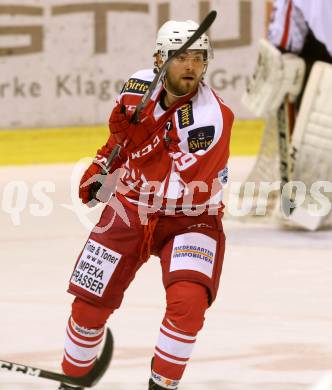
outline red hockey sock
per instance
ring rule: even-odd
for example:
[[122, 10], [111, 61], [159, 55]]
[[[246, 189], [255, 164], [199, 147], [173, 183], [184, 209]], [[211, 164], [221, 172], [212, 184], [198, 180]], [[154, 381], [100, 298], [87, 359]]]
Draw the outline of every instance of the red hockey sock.
[[80, 299], [76, 298], [72, 306], [72, 315], [69, 319], [66, 331], [64, 356], [62, 364], [63, 371], [66, 375], [75, 376], [82, 376], [88, 373], [92, 368], [100, 348], [104, 333], [104, 325], [112, 310], [106, 308], [96, 307]]
[[185, 369], [187, 362], [191, 355], [196, 339], [196, 334], [191, 334], [181, 331], [176, 328], [165, 318], [161, 325], [160, 331], [156, 347], [155, 348], [155, 353], [152, 371], [152, 379], [161, 386], [170, 389], [176, 389]]
[[167, 308], [165, 317], [161, 325], [155, 352], [151, 376], [154, 382], [167, 389], [176, 389], [185, 369], [187, 363], [192, 353], [196, 338], [197, 332], [203, 327], [205, 309], [208, 307], [208, 300], [207, 291], [205, 287], [196, 283], [183, 281], [175, 283], [167, 289]]
[[70, 317], [68, 323], [66, 331], [64, 356], [62, 364], [63, 372], [71, 376], [82, 376], [89, 372], [93, 366], [102, 341], [103, 340], [104, 328], [96, 329], [89, 329], [81, 327], [73, 321], [72, 317]]

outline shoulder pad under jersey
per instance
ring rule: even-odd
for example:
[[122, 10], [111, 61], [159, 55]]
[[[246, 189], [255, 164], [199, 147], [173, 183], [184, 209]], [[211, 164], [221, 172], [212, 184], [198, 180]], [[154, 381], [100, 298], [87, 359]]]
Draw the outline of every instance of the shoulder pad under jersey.
[[127, 94], [127, 93], [131, 94], [142, 95], [145, 93], [152, 81], [155, 75], [153, 71], [153, 69], [144, 69], [134, 73], [124, 85], [120, 93], [120, 95]]

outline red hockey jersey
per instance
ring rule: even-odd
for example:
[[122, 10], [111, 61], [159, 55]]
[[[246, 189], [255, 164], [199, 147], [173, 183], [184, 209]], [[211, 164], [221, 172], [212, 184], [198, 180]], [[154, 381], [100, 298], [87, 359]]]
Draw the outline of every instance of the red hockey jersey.
[[[131, 153], [121, 153], [124, 163], [125, 172], [118, 187], [118, 194], [123, 200], [136, 207], [148, 207], [168, 215], [175, 213], [183, 213], [187, 215], [194, 215], [208, 209], [212, 211], [222, 207], [222, 186], [226, 184], [228, 175], [227, 162], [229, 155], [230, 134], [234, 116], [229, 107], [204, 82], [200, 82], [198, 89], [195, 93], [184, 97], [179, 100], [175, 110], [170, 109], [165, 111], [160, 103], [160, 95], [163, 89], [162, 84], [158, 85], [145, 111], [154, 117], [157, 122], [157, 129], [150, 139], [139, 148]], [[126, 105], [127, 109], [133, 111], [154, 77], [152, 69], [137, 71], [125, 84], [118, 99], [118, 103]]]

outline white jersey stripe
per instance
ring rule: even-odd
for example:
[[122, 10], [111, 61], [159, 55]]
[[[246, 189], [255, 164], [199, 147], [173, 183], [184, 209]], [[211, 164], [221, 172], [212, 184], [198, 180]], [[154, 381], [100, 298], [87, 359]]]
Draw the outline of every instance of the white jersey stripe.
[[102, 336], [104, 332], [104, 328], [96, 329], [89, 329], [82, 327], [75, 323], [75, 322], [71, 316], [70, 318], [70, 325], [76, 333], [85, 338], [95, 338], [100, 335], [101, 336]]
[[82, 339], [74, 335], [71, 331], [70, 327], [68, 325], [67, 327], [67, 331], [69, 335], [72, 339], [78, 343], [85, 345], [87, 347], [92, 346], [92, 347], [101, 342], [103, 338], [103, 334], [101, 335], [99, 339], [92, 341], [88, 341], [84, 339]]
[[84, 361], [94, 359], [99, 351], [100, 343], [93, 347], [85, 347], [78, 345], [70, 338], [68, 334], [66, 334], [65, 341], [65, 350], [74, 358], [78, 360]]
[[160, 351], [155, 350], [155, 355], [156, 355], [163, 359], [164, 360], [169, 362], [172, 363], [180, 365], [186, 365], [187, 363], [188, 362], [184, 362], [173, 359], [166, 356], [159, 352]]
[[65, 359], [70, 363], [75, 366], [80, 367], [87, 367], [91, 365], [96, 359], [96, 358], [91, 361], [91, 360], [87, 363], [79, 363], [71, 359], [67, 352], [65, 350]]
[[181, 342], [165, 335], [164, 333], [160, 332], [159, 335], [157, 343], [157, 347], [162, 351], [170, 355], [184, 359], [185, 358], [190, 358], [194, 345], [194, 343]]
[[195, 342], [196, 341], [196, 337], [194, 336], [189, 336], [179, 333], [176, 332], [169, 329], [165, 326], [162, 323], [161, 325], [161, 329], [170, 335], [174, 336], [178, 338], [180, 338], [184, 340], [187, 340]]

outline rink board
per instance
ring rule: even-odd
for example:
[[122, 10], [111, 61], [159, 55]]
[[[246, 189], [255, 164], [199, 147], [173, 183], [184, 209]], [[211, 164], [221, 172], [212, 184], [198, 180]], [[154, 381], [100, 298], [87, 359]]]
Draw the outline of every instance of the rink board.
[[[33, 164], [74, 162], [83, 157], [94, 156], [97, 149], [101, 147], [106, 141], [109, 135], [109, 131], [106, 124], [97, 126], [81, 127], [39, 129], [3, 130], [0, 131], [0, 165], [16, 165]], [[253, 155], [257, 154], [265, 123], [261, 120], [247, 120], [245, 121], [235, 121], [233, 129], [231, 144], [231, 151], [232, 155]]]

